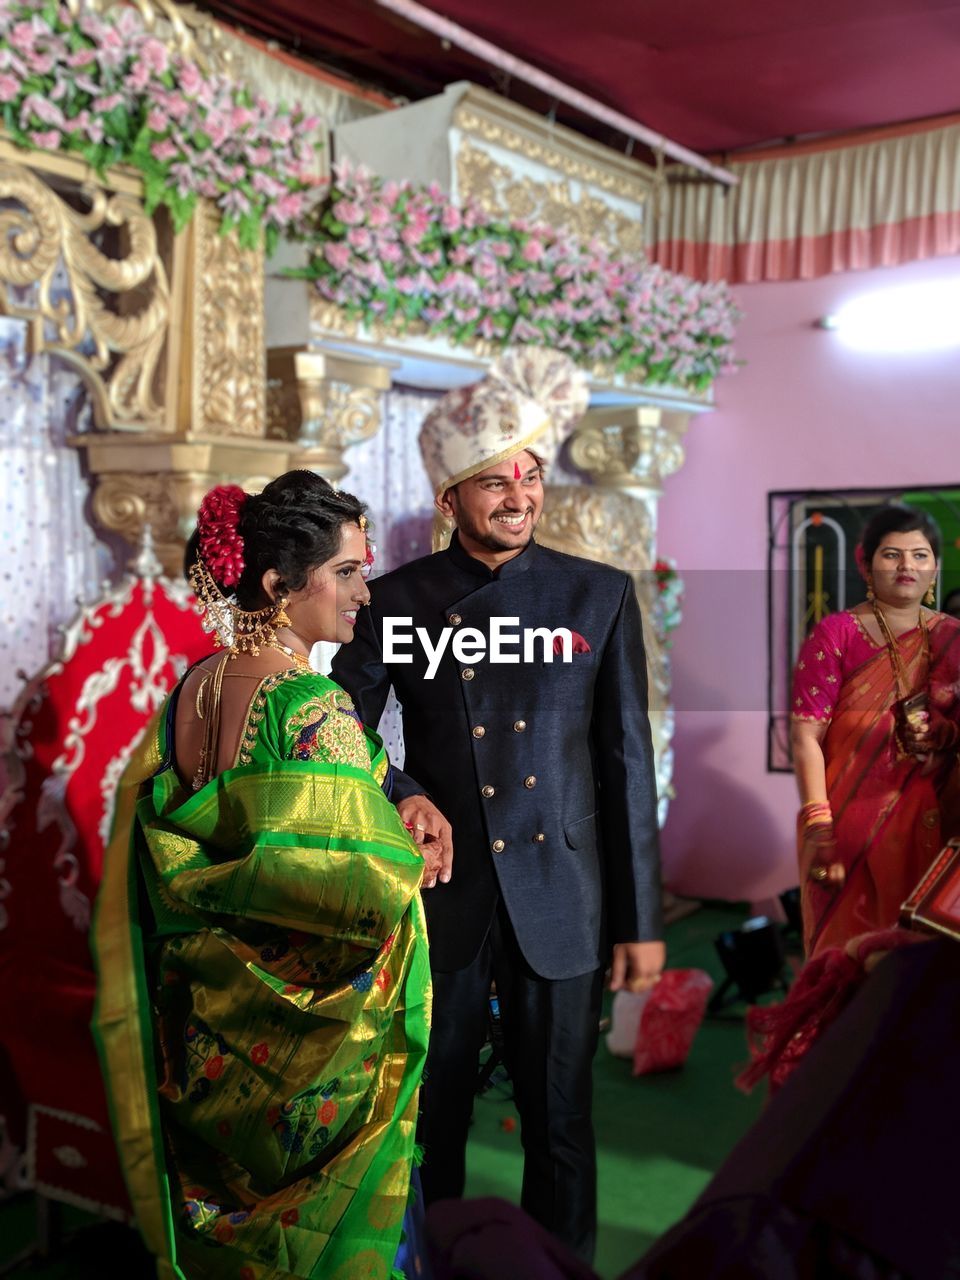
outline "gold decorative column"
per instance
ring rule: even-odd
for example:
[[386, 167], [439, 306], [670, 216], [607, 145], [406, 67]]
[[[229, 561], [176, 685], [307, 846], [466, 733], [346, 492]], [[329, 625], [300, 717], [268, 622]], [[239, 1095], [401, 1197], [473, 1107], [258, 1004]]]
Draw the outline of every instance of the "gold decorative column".
[[673, 754], [671, 744], [675, 720], [670, 702], [670, 668], [667, 636], [661, 624], [655, 575], [657, 510], [663, 477], [678, 469], [684, 458], [682, 442], [689, 415], [652, 406], [632, 406], [591, 409], [579, 423], [568, 444], [570, 461], [590, 475], [594, 484], [550, 486], [538, 538], [556, 549], [613, 564], [632, 573], [644, 619], [649, 683], [649, 705], [662, 824], [672, 790]]
[[374, 436], [381, 426], [382, 394], [391, 387], [390, 367], [382, 362], [316, 349], [274, 348], [268, 354], [269, 436], [286, 440], [298, 450], [295, 464], [315, 471], [336, 485], [349, 470], [342, 456], [347, 448]]
[[289, 451], [266, 438], [266, 385], [263, 296], [264, 268], [262, 251], [242, 249], [234, 233], [221, 235], [216, 208], [204, 202], [182, 234], [158, 241], [169, 257], [170, 313], [163, 354], [163, 423], [140, 423], [140, 429], [108, 430], [76, 438], [73, 443], [84, 451], [93, 482], [93, 513], [97, 525], [122, 537], [132, 549], [139, 545], [144, 524], [152, 525], [158, 555], [168, 575], [181, 572], [183, 551], [202, 493], [217, 483], [232, 482], [256, 489], [289, 466]]

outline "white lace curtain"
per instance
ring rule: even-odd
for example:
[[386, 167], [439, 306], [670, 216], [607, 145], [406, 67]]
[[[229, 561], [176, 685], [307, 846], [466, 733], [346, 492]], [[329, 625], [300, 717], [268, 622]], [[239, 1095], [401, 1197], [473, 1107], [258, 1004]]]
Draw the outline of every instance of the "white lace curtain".
[[[399, 388], [383, 396], [383, 427], [374, 437], [348, 450], [345, 458], [350, 467], [340, 486], [367, 503], [377, 552], [373, 577], [431, 552], [433, 494], [422, 462], [417, 440], [421, 423], [441, 393]], [[401, 766], [404, 756], [399, 708], [391, 694], [379, 727], [391, 760]], [[313, 657], [322, 670], [328, 670], [336, 647], [323, 645]]]
[[86, 428], [89, 411], [85, 391], [77, 375], [46, 356], [28, 356], [25, 323], [0, 316], [0, 492], [3, 512], [0, 521], [0, 711], [9, 709], [22, 687], [17, 671], [34, 672], [48, 661], [56, 647], [57, 629], [75, 614], [77, 598], [92, 599], [111, 566], [111, 555], [95, 537], [84, 513], [89, 488], [81, 473], [80, 454], [65, 441]]

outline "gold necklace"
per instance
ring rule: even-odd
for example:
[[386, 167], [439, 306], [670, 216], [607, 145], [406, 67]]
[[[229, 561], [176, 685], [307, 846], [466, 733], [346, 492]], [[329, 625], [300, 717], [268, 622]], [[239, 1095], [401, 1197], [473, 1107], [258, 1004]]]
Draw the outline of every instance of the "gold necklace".
[[273, 648], [283, 653], [291, 658], [299, 669], [307, 671], [313, 670], [308, 657], [304, 655], [284, 644], [274, 638], [267, 642], [268, 646]]
[[[877, 600], [873, 599], [870, 603], [886, 645], [893, 672], [898, 695], [901, 699], [908, 696], [906, 674], [899, 648], [891, 632], [884, 614]], [[921, 607], [918, 614], [918, 625], [921, 631], [921, 640], [924, 657], [929, 672], [930, 653], [929, 632]]]

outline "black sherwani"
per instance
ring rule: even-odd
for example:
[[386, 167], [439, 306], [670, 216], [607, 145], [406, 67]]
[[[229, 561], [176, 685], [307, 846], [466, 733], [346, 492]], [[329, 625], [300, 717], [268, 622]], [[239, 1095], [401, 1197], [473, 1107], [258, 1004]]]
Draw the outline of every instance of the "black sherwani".
[[[453, 880], [425, 893], [435, 991], [434, 1025], [425, 1098], [425, 1184], [429, 1198], [461, 1192], [463, 1146], [491, 975], [498, 981], [507, 1059], [521, 1112], [525, 1153], [524, 1207], [586, 1254], [592, 1247], [593, 1188], [574, 1206], [561, 1188], [545, 1205], [542, 1184], [561, 1185], [556, 1162], [569, 1166], [570, 1197], [594, 1178], [589, 1065], [595, 1047], [601, 976], [612, 944], [660, 937], [660, 888], [655, 784], [646, 700], [646, 666], [639, 609], [630, 576], [613, 568], [531, 544], [496, 572], [464, 551], [455, 536], [448, 550], [415, 561], [371, 583], [371, 608], [360, 612], [354, 641], [336, 654], [332, 676], [350, 693], [365, 724], [377, 725], [392, 684], [401, 708], [407, 760], [395, 779], [394, 800], [425, 790], [453, 825]], [[547, 662], [538, 639], [533, 662], [502, 663], [457, 660], [448, 646], [433, 680], [425, 680], [428, 659], [419, 640], [406, 647], [411, 663], [383, 661], [383, 618], [410, 618], [406, 633], [423, 626], [435, 645], [444, 627], [476, 628], [489, 637], [491, 617], [518, 619], [508, 630], [566, 627], [585, 639], [590, 651]], [[556, 1155], [557, 1107], [577, 1112], [561, 1145], [580, 1149], [580, 1156]]]

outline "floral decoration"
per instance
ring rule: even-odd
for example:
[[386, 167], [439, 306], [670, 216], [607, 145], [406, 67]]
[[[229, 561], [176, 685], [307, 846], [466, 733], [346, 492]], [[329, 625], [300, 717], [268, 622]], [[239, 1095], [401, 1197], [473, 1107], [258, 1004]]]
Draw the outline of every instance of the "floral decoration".
[[134, 6], [116, 6], [101, 16], [85, 6], [77, 17], [56, 0], [0, 0], [0, 118], [8, 135], [23, 147], [78, 154], [100, 173], [117, 163], [133, 165], [143, 175], [147, 213], [167, 205], [177, 231], [187, 224], [200, 197], [212, 200], [220, 210], [223, 230], [235, 228], [244, 247], [256, 247], [263, 231], [269, 252], [280, 234], [293, 234], [300, 226], [317, 179], [311, 172], [318, 120], [255, 96], [223, 75], [206, 73], [147, 29]]
[[661, 558], [655, 562], [654, 571], [657, 594], [653, 607], [657, 628], [661, 635], [665, 636], [679, 625], [682, 617], [682, 604], [684, 585], [673, 560]]
[[315, 212], [310, 261], [304, 273], [314, 279], [322, 296], [365, 324], [381, 323], [399, 333], [412, 330], [444, 337], [458, 346], [480, 341], [495, 349], [510, 343], [546, 345], [568, 353], [579, 365], [627, 375], [633, 381], [704, 391], [717, 376], [735, 368], [732, 343], [737, 312], [726, 284], [696, 282], [567, 231], [520, 220], [507, 222], [489, 217], [475, 202], [459, 207], [435, 184], [426, 187], [376, 178], [363, 168], [339, 164], [327, 198]]
[[205, 495], [198, 513], [199, 550], [202, 561], [218, 583], [225, 587], [233, 586], [239, 581], [244, 569], [244, 544], [238, 528], [240, 514], [248, 495], [238, 485], [219, 485]]

